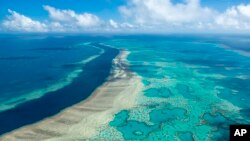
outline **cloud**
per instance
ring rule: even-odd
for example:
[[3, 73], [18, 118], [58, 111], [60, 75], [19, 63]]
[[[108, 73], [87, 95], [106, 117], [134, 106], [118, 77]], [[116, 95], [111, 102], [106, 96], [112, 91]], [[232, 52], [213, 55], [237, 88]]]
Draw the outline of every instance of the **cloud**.
[[25, 32], [44, 32], [48, 31], [46, 24], [40, 22], [35, 20], [33, 20], [30, 18], [9, 9], [8, 8], [8, 12], [11, 14], [5, 18], [1, 25], [5, 28], [5, 30]]
[[241, 5], [230, 7], [232, 8], [229, 8], [224, 12], [219, 15], [218, 16], [215, 21], [216, 23], [225, 29], [231, 29], [232, 31], [232, 28], [238, 30], [250, 29], [250, 4], [248, 5], [241, 4]]
[[92, 27], [100, 25], [101, 23], [100, 18], [95, 15], [88, 13], [77, 14], [75, 11], [71, 10], [65, 10], [57, 9], [53, 7], [46, 5], [42, 7], [49, 13], [49, 18], [50, 16], [51, 20], [55, 21], [68, 26], [88, 27]]
[[109, 23], [111, 26], [111, 27], [115, 28], [119, 28], [119, 27], [118, 23], [111, 19], [110, 18]]
[[181, 3], [174, 4], [171, 0], [130, 0], [127, 5], [123, 6], [120, 7], [119, 10], [125, 18], [134, 20], [136, 24], [147, 25], [154, 25], [165, 24], [163, 25], [169, 24], [174, 25], [191, 23], [196, 22], [206, 22], [210, 20], [216, 12], [206, 7], [202, 7], [200, 4], [199, 0], [186, 0], [185, 2]]
[[[88, 13], [77, 14], [75, 11], [71, 10], [65, 10], [57, 9], [53, 7], [47, 5], [42, 7], [49, 13], [49, 19], [45, 19], [44, 21], [38, 21], [34, 20], [29, 17], [23, 15], [11, 10], [8, 10], [10, 15], [6, 16], [1, 25], [2, 25], [2, 29], [5, 31], [22, 32], [79, 32], [94, 31], [98, 30], [101, 26], [104, 26], [100, 18], [95, 15]], [[113, 26], [115, 26], [115, 22], [113, 20]]]
[[122, 24], [121, 22], [120, 27], [124, 28], [128, 28], [132, 29], [136, 27], [135, 26], [129, 23], [125, 22], [123, 23]]
[[250, 18], [250, 4], [246, 5], [242, 4], [238, 6], [237, 7], [237, 8], [240, 14], [248, 18]]
[[89, 13], [78, 13], [70, 9], [58, 9], [54, 7], [46, 5], [42, 7], [48, 12], [48, 19], [38, 21], [26, 16], [11, 10], [9, 10], [9, 15], [1, 22], [1, 31], [37, 32], [134, 32], [132, 33], [141, 32], [193, 32], [250, 32], [250, 4], [241, 4], [230, 7], [221, 12], [215, 10], [201, 5], [200, 0], [183, 0], [174, 4], [173, 0], [128, 0], [127, 3], [119, 7], [118, 10], [123, 18], [124, 19], [119, 21], [112, 19], [105, 21], [96, 15]]
[[133, 25], [127, 22], [118, 22], [112, 19], [108, 20], [108, 21], [102, 29], [103, 31], [118, 32], [132, 32], [136, 31], [136, 27]]
[[205, 32], [213, 31], [217, 32], [219, 31], [223, 32], [228, 31], [232, 28], [236, 31], [240, 29], [250, 29], [250, 5], [245, 5], [243, 4], [226, 9], [224, 12], [219, 12], [211, 8], [202, 6], [200, 3], [200, 0], [185, 0], [182, 2], [175, 3], [171, 0], [128, 0], [127, 4], [119, 7], [119, 11], [126, 21], [129, 21], [135, 25], [137, 25], [142, 30], [147, 31], [166, 32], [164, 31], [191, 32], [196, 32], [194, 31]]

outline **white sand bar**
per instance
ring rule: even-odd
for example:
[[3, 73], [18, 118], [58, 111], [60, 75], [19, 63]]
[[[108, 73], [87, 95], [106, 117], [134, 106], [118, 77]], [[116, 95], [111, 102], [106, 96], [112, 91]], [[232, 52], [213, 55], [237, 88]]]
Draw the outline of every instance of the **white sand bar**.
[[0, 141], [37, 141], [42, 140], [51, 141], [58, 140], [62, 141], [77, 140], [86, 139], [90, 137], [94, 136], [99, 128], [108, 124], [108, 122], [112, 120], [115, 113], [119, 112], [120, 110], [130, 108], [134, 106], [136, 98], [138, 94], [142, 89], [143, 85], [142, 85], [140, 77], [128, 70], [128, 65], [126, 59], [129, 53], [130, 52], [125, 51], [121, 51], [119, 55], [113, 60], [113, 67], [110, 75], [107, 81], [103, 85], [96, 89], [91, 96], [87, 99], [73, 106], [68, 108], [56, 115], [34, 124], [23, 127], [6, 134], [0, 137]]

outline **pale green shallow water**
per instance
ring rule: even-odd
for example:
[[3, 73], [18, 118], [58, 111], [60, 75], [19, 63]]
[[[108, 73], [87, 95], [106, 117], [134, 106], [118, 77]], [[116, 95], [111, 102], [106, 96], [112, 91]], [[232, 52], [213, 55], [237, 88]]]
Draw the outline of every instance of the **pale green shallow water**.
[[230, 124], [237, 124], [250, 123], [250, 106], [249, 102], [250, 82], [250, 61], [249, 57], [243, 56], [233, 51], [227, 50], [222, 48], [216, 44], [197, 42], [188, 39], [170, 38], [172, 39], [160, 38], [151, 40], [149, 37], [141, 38], [136, 38], [115, 39], [104, 43], [115, 47], [129, 50], [131, 53], [128, 58], [131, 70], [141, 76], [144, 89], [138, 94], [137, 105], [131, 109], [126, 109], [116, 114], [113, 120], [106, 126], [101, 128], [99, 132], [92, 140], [139, 140], [152, 141], [179, 140], [188, 141], [197, 140], [201, 141], [210, 140], [229, 140], [228, 131]]

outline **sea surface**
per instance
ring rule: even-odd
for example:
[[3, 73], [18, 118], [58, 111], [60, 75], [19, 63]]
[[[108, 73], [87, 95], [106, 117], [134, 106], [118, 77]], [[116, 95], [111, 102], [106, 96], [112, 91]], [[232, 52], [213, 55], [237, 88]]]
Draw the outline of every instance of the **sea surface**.
[[55, 36], [27, 35], [23, 36], [11, 35], [0, 35], [0, 135], [25, 125], [33, 123], [55, 114], [67, 107], [85, 99], [99, 86], [103, 83], [108, 76], [111, 68], [111, 63], [120, 49], [127, 49], [130, 53], [127, 59], [129, 63], [129, 69], [141, 77], [144, 88], [138, 95], [136, 106], [130, 109], [125, 109], [116, 114], [111, 122], [99, 129], [98, 133], [90, 140], [141, 140], [150, 141], [181, 140], [185, 141], [200, 140], [229, 140], [229, 124], [250, 124], [250, 40], [250, 36], [242, 35], [148, 35], [110, 36]]
[[116, 114], [113, 120], [106, 126], [102, 128], [93, 140], [99, 139], [106, 140], [133, 140], [156, 141], [173, 141], [177, 140], [188, 141], [205, 141], [216, 140], [225, 141], [229, 140], [229, 124], [250, 124], [250, 59], [250, 36], [202, 35], [187, 35], [183, 36], [179, 35], [172, 35], [170, 36], [150, 36], [118, 37], [104, 43], [117, 48], [127, 49], [130, 53], [128, 60], [130, 64], [130, 69], [142, 77], [144, 88], [142, 92], [138, 94], [137, 105], [131, 109], [126, 109]]
[[100, 39], [96, 38], [81, 36], [50, 36], [32, 35], [14, 36], [8, 36], [0, 37], [1, 42], [0, 49], [0, 67], [1, 65], [0, 74], [0, 134], [3, 134], [23, 126], [34, 123], [58, 113], [64, 109], [84, 100], [98, 87], [103, 83], [109, 75], [113, 59], [118, 55], [119, 50], [94, 43]]

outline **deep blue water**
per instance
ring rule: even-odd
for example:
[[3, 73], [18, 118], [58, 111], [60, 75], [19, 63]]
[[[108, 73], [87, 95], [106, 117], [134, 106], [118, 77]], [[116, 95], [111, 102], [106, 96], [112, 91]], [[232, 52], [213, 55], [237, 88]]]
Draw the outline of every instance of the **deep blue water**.
[[[41, 39], [19, 38], [10, 36], [12, 37], [4, 38], [0, 39], [6, 42], [2, 44], [0, 49], [1, 51], [0, 63], [1, 67], [1, 78], [0, 97], [4, 99], [12, 99], [19, 96], [28, 97], [25, 93], [36, 89], [40, 89], [54, 83], [60, 83], [60, 77], [66, 77], [68, 72], [69, 73], [78, 67], [82, 70], [76, 78], [72, 79], [72, 82], [57, 90], [43, 94], [40, 98], [24, 101], [20, 104], [18, 104], [11, 108], [0, 112], [0, 135], [25, 125], [33, 123], [55, 114], [68, 107], [85, 99], [99, 86], [104, 82], [110, 71], [112, 59], [118, 54], [118, 50], [97, 44], [97, 42], [87, 46], [78, 46], [77, 44], [87, 41], [85, 37], [65, 37], [61, 38], [47, 37]], [[78, 66], [73, 64], [99, 53], [100, 49], [105, 52], [84, 65]], [[12, 81], [16, 81], [13, 85]]]
[[65, 38], [61, 37], [33, 36], [12, 36], [8, 36], [0, 37], [0, 68], [1, 66], [0, 73], [1, 80], [0, 83], [0, 111], [4, 110], [3, 107], [10, 108], [14, 105], [19, 101], [25, 101], [26, 97], [19, 97], [31, 93], [29, 97], [36, 94], [37, 90], [51, 86], [53, 84], [60, 84], [60, 79], [66, 77], [69, 73], [77, 68], [71, 67], [64, 67], [78, 62], [86, 59], [91, 56], [96, 54], [100, 51], [95, 48], [81, 46], [77, 46], [77, 44], [86, 40], [85, 38], [80, 39], [79, 37], [69, 37]]

